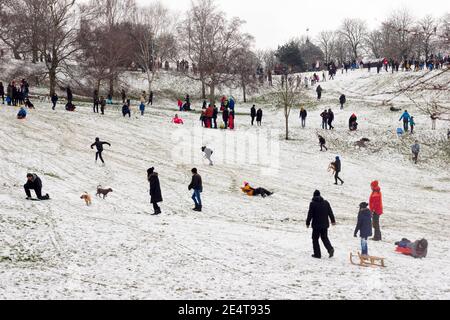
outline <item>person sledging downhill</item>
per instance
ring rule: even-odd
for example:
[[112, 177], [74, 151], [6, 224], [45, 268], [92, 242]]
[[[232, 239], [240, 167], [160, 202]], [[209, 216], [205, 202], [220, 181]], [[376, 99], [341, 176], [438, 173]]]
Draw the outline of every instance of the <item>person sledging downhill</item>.
[[252, 188], [249, 184], [248, 182], [244, 182], [244, 187], [241, 187], [241, 190], [246, 194], [249, 196], [254, 196], [261, 195], [262, 198], [273, 195], [273, 193], [269, 191], [264, 188]]

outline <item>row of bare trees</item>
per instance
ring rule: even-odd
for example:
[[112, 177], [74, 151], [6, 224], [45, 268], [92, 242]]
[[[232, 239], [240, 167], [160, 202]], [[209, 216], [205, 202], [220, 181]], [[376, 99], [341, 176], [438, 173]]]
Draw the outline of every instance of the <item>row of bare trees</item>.
[[[106, 86], [112, 96], [117, 90], [117, 83], [124, 69], [134, 64], [145, 73], [150, 92], [161, 61], [175, 61], [180, 58], [187, 58], [196, 68], [195, 72], [185, 72], [185, 76], [202, 83], [202, 96], [214, 101], [218, 87], [225, 84], [241, 86], [245, 98], [247, 90], [255, 88], [257, 83], [255, 74], [258, 66], [264, 66], [267, 73], [278, 63], [275, 50], [253, 51], [253, 37], [241, 31], [244, 22], [238, 18], [229, 18], [218, 8], [213, 0], [194, 0], [184, 19], [179, 19], [159, 1], [143, 6], [138, 6], [134, 0], [92, 0], [80, 2], [73, 0], [0, 0], [0, 39], [11, 51], [16, 59], [25, 59], [44, 64], [52, 95], [60, 82], [64, 84], [69, 77], [72, 82], [88, 82], [98, 90]], [[364, 21], [357, 19], [345, 19], [338, 31], [322, 31], [315, 41], [303, 41], [303, 47], [308, 45], [315, 50], [302, 50], [310, 53], [311, 58], [301, 57], [307, 65], [320, 58], [326, 63], [331, 61], [340, 62], [356, 60], [363, 56], [384, 57], [399, 59], [406, 57], [421, 57], [427, 59], [432, 53], [447, 51], [449, 43], [449, 18], [448, 13], [442, 20], [429, 16], [417, 21], [406, 9], [391, 14], [378, 29], [369, 31]], [[78, 69], [78, 77], [74, 76], [74, 69]]]
[[[199, 0], [193, 3], [183, 20], [177, 21], [172, 13], [160, 2], [154, 2], [145, 6], [138, 6], [134, 0], [93, 0], [77, 3], [73, 0], [0, 0], [0, 40], [10, 48], [16, 59], [28, 59], [35, 63], [45, 63], [51, 94], [55, 92], [59, 76], [64, 75], [73, 81], [88, 81], [98, 90], [102, 87], [107, 86], [109, 94], [113, 95], [120, 75], [124, 69], [134, 64], [145, 73], [150, 91], [157, 72], [159, 61], [175, 61], [180, 57], [188, 57], [191, 63], [196, 66], [196, 73], [185, 73], [190, 78], [201, 81], [203, 88], [203, 97], [214, 101], [217, 87], [227, 83], [240, 83], [244, 90], [253, 83], [258, 61], [251, 49], [253, 37], [240, 31], [244, 21], [237, 18], [227, 19], [226, 15], [217, 8], [213, 0]], [[75, 68], [81, 71], [82, 79], [73, 78]]]
[[419, 20], [415, 18], [408, 9], [404, 8], [392, 12], [379, 28], [370, 31], [365, 21], [360, 19], [344, 19], [340, 28], [334, 31], [328, 30], [320, 32], [317, 37], [317, 43], [323, 51], [326, 63], [333, 60], [341, 63], [347, 61], [357, 60], [364, 56], [376, 58], [386, 58], [398, 60], [409, 58], [428, 60], [432, 54], [441, 53], [447, 55], [450, 43], [449, 21], [450, 16], [447, 12], [443, 17], [438, 18], [428, 15]]

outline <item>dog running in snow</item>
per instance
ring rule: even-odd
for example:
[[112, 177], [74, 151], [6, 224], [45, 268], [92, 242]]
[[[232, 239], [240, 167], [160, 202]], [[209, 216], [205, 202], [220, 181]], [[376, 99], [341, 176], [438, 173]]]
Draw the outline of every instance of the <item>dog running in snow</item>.
[[111, 188], [107, 189], [103, 189], [101, 185], [100, 184], [97, 188], [97, 192], [96, 196], [101, 197], [103, 194], [103, 199], [105, 199], [109, 193], [113, 192], [113, 190]]
[[82, 199], [83, 199], [88, 207], [89, 206], [92, 204], [92, 199], [90, 195], [86, 192], [79, 198]]

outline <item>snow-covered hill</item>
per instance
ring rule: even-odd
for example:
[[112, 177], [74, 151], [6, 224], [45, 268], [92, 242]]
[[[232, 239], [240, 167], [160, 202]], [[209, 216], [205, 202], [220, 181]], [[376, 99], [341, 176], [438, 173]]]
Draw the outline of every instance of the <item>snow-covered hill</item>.
[[[296, 109], [291, 118], [291, 141], [283, 141], [283, 114], [270, 105], [261, 105], [266, 110], [262, 128], [250, 127], [248, 116], [237, 116], [237, 130], [224, 132], [199, 128], [198, 114], [182, 114], [185, 124], [182, 128], [171, 123], [175, 102], [156, 97], [157, 104], [141, 118], [135, 110], [131, 119], [123, 118], [118, 111], [109, 108], [102, 118], [87, 107], [79, 107], [76, 113], [64, 112], [62, 104], [53, 112], [48, 103], [36, 102], [26, 121], [15, 120], [17, 109], [1, 105], [0, 122], [0, 207], [0, 298], [123, 299], [218, 299], [222, 298], [237, 299], [450, 299], [450, 279], [448, 263], [450, 256], [450, 173], [443, 153], [437, 153], [431, 142], [447, 139], [444, 122], [433, 133], [427, 115], [422, 115], [402, 97], [393, 102], [407, 108], [416, 116], [417, 136], [398, 139], [395, 133], [400, 115], [380, 106], [381, 98], [367, 98], [367, 92], [375, 87], [384, 90], [404, 75], [370, 75], [357, 71], [322, 84], [324, 88], [323, 101], [315, 110], [309, 110], [308, 128], [301, 130]], [[358, 268], [349, 264], [349, 253], [359, 251], [359, 239], [353, 238], [359, 202], [368, 201], [371, 180], [380, 180], [386, 213], [382, 218], [383, 242], [369, 244], [370, 254], [386, 257], [387, 269]], [[336, 252], [334, 259], [312, 260], [311, 232], [305, 226], [308, 205], [316, 188], [332, 204], [338, 223], [329, 233]], [[414, 240], [424, 237], [429, 240], [429, 256], [422, 261], [396, 254], [394, 243], [404, 237]], [[163, 215], [152, 217], [145, 171], [152, 166], [159, 172], [164, 201], [162, 205]], [[44, 189], [53, 199], [48, 202], [26, 202], [22, 186], [27, 172], [35, 172], [43, 179]], [[319, 131], [321, 110], [332, 107], [336, 114], [336, 132], [324, 132], [330, 146], [330, 152], [319, 153], [316, 135]], [[204, 212], [194, 214], [188, 188], [191, 167], [197, 167], [204, 181]], [[247, 197], [239, 189], [243, 181], [275, 191], [274, 196], [265, 199]], [[94, 151], [88, 148], [97, 136], [113, 144], [104, 153], [106, 167], [94, 164]], [[93, 207], [86, 207], [80, 196], [86, 190], [93, 196], [98, 184], [114, 189], [106, 200], [94, 199]], [[342, 157], [344, 186], [335, 186], [327, 167], [337, 154]], [[412, 165], [408, 150], [415, 138], [424, 144], [424, 156], [419, 166]], [[210, 167], [202, 157], [200, 147], [205, 144], [214, 150], [215, 166]], [[354, 111], [360, 118], [360, 130], [356, 133], [348, 133], [347, 120]], [[338, 110], [337, 100], [341, 92], [346, 93], [349, 101], [344, 111]], [[364, 136], [370, 139], [369, 149], [358, 149], [352, 144]], [[247, 112], [251, 106], [238, 104], [238, 111]]]

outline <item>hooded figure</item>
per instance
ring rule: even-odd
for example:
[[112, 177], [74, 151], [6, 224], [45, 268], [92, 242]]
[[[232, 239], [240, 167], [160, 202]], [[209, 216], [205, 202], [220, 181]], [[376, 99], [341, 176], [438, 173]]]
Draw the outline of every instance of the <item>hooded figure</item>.
[[369, 203], [369, 208], [373, 214], [373, 218], [374, 238], [371, 240], [377, 241], [382, 241], [382, 236], [380, 228], [380, 218], [383, 214], [383, 210], [382, 195], [380, 186], [378, 181], [373, 181], [371, 184], [371, 188], [372, 192], [370, 196]]
[[312, 223], [313, 232], [312, 235], [313, 247], [314, 253], [312, 257], [319, 259], [321, 258], [321, 252], [319, 242], [319, 238], [321, 238], [323, 243], [327, 250], [331, 259], [334, 255], [334, 249], [331, 244], [328, 238], [328, 229], [330, 225], [329, 221], [330, 219], [333, 225], [337, 224], [330, 205], [328, 201], [324, 200], [321, 196], [320, 191], [316, 190], [314, 193], [314, 196], [310, 204], [307, 218], [306, 223], [308, 229]]
[[363, 257], [368, 255], [368, 246], [367, 241], [370, 236], [372, 236], [372, 214], [368, 207], [370, 205], [365, 202], [360, 204], [357, 223], [354, 233], [355, 238], [359, 232], [361, 240], [361, 248]]
[[158, 207], [158, 203], [163, 202], [158, 173], [154, 172], [154, 167], [151, 168], [147, 170], [147, 175], [148, 181], [150, 185], [150, 189], [149, 193], [151, 197], [150, 203], [151, 202], [152, 203], [154, 210], [154, 214], [152, 215], [157, 215], [161, 214], [161, 210], [159, 206]]

